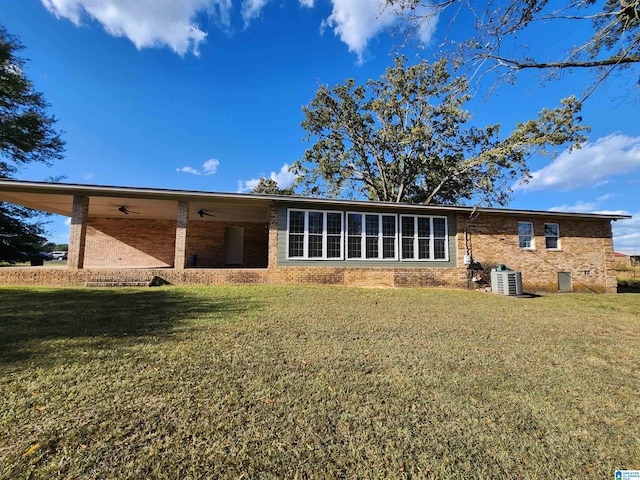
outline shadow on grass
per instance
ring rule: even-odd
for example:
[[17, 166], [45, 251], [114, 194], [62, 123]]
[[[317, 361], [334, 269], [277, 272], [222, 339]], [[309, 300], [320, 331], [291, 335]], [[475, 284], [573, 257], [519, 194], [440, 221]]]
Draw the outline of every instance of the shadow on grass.
[[221, 299], [211, 295], [198, 295], [183, 290], [161, 289], [113, 289], [97, 290], [75, 289], [0, 289], [0, 363], [7, 363], [23, 361], [37, 355], [46, 356], [47, 352], [43, 350], [43, 343], [58, 340], [87, 339], [109, 344], [108, 339], [120, 339], [119, 344], [138, 343], [152, 337], [156, 340], [168, 339], [185, 320], [206, 316], [213, 319], [222, 319], [239, 312], [246, 313], [249, 309], [257, 308], [257, 304], [249, 302], [246, 298], [225, 297]]

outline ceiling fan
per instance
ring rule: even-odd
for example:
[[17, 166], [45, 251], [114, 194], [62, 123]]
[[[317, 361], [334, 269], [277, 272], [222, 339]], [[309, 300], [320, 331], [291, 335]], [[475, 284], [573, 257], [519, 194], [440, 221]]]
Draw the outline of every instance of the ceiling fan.
[[197, 211], [197, 214], [202, 218], [205, 216], [215, 217], [215, 215], [208, 212], [203, 209], [201, 209]]
[[122, 213], [127, 215], [132, 214], [140, 214], [140, 212], [133, 211], [128, 209], [128, 207], [124, 206], [120, 206], [118, 209], [118, 211]]

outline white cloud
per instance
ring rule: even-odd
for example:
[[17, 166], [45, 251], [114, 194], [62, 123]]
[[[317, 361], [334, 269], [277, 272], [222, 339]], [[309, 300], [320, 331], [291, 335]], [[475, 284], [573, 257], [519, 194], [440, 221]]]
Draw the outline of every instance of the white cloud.
[[262, 9], [268, 2], [268, 0], [243, 0], [241, 12], [245, 27], [246, 28], [252, 20], [258, 18], [260, 14]]
[[215, 174], [220, 163], [219, 160], [215, 159], [211, 159], [203, 163], [202, 168], [202, 173], [205, 175], [210, 175]]
[[91, 180], [96, 175], [92, 172], [91, 172], [84, 174], [82, 177], [83, 180]]
[[219, 22], [228, 26], [231, 0], [63, 0], [41, 0], [44, 6], [58, 18], [66, 18], [77, 25], [81, 25], [85, 16], [100, 22], [108, 33], [117, 37], [127, 37], [139, 49], [158, 46], [167, 46], [177, 53], [183, 55], [190, 52], [198, 56], [198, 48], [207, 36], [194, 21], [197, 13], [207, 11], [212, 15], [216, 16]]
[[632, 213], [632, 218], [627, 220], [621, 220], [613, 222], [612, 226], [615, 250], [634, 255], [640, 255], [640, 212]]
[[[281, 189], [287, 188], [291, 186], [296, 177], [294, 174], [289, 171], [289, 165], [284, 163], [279, 172], [272, 171], [268, 178], [274, 180]], [[248, 180], [242, 180], [238, 181], [238, 193], [245, 193], [250, 191], [258, 185], [260, 178], [255, 178]]]
[[[206, 40], [207, 33], [202, 30], [196, 21], [197, 14], [207, 14], [217, 26], [226, 31], [231, 31], [231, 14], [234, 0], [41, 0], [42, 4], [57, 18], [65, 18], [79, 26], [89, 19], [99, 22], [110, 35], [127, 38], [139, 49], [151, 47], [166, 46], [182, 56], [188, 53], [198, 54], [200, 44]], [[321, 31], [329, 27], [361, 61], [370, 40], [398, 22], [402, 22], [402, 14], [396, 5], [387, 6], [384, 0], [331, 0], [332, 12], [321, 24]], [[241, 14], [245, 28], [258, 17], [270, 0], [241, 0]], [[418, 37], [425, 43], [429, 42], [437, 23], [437, 15], [432, 20], [423, 22], [418, 29]], [[316, 0], [298, 0], [301, 7], [312, 8], [316, 6]], [[420, 6], [411, 13], [421, 15], [428, 14], [429, 6]]]
[[549, 211], [565, 212], [586, 213], [592, 213], [597, 208], [596, 203], [590, 202], [579, 201], [572, 205], [566, 204], [549, 208]]
[[[333, 8], [331, 15], [321, 23], [321, 31], [326, 27], [333, 28], [334, 33], [347, 45], [349, 50], [357, 55], [361, 63], [368, 42], [374, 37], [397, 22], [402, 20], [398, 5], [386, 6], [385, 0], [332, 0]], [[421, 24], [417, 32], [422, 42], [428, 43], [435, 29], [437, 22], [437, 17], [433, 17], [433, 21], [426, 21]], [[423, 6], [411, 13], [428, 15], [429, 6]]]
[[177, 172], [188, 173], [196, 175], [211, 175], [215, 174], [220, 163], [218, 159], [210, 159], [202, 164], [201, 169], [196, 169], [190, 166], [186, 166], [176, 169]]
[[593, 186], [606, 184], [612, 176], [629, 172], [640, 167], [640, 137], [631, 137], [621, 134], [612, 134], [597, 140], [593, 143], [587, 142], [580, 149], [562, 153], [549, 165], [532, 173], [532, 177], [529, 183], [515, 185], [513, 190], [534, 190], [553, 189], [565, 191], [585, 186]]

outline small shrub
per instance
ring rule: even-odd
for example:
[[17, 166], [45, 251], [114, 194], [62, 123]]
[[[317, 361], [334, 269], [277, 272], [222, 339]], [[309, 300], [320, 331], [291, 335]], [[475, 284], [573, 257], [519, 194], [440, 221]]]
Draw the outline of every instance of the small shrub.
[[640, 289], [640, 279], [620, 279], [622, 280], [618, 280], [618, 286], [624, 287], [635, 288]]

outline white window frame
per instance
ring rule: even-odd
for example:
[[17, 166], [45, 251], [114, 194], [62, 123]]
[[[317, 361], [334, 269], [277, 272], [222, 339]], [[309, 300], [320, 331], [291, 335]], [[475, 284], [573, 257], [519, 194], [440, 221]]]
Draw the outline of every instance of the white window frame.
[[[400, 219], [399, 223], [400, 227], [398, 233], [399, 237], [400, 261], [407, 262], [448, 262], [450, 258], [448, 227], [448, 218], [444, 216], [406, 215], [400, 215]], [[402, 258], [402, 241], [404, 237], [402, 230], [402, 218], [412, 218], [414, 222], [413, 245], [413, 258]], [[424, 237], [419, 237], [418, 226], [418, 218], [429, 220], [430, 233], [429, 238], [429, 258], [418, 258], [419, 246], [419, 239]], [[445, 247], [445, 258], [434, 258], [435, 252], [435, 239], [433, 220], [437, 218], [443, 219], [445, 227], [444, 245]]]
[[[549, 250], [560, 250], [561, 248], [559, 224], [551, 222], [548, 222], [544, 224], [545, 249]], [[557, 234], [555, 236], [547, 235], [547, 225], [555, 225]], [[556, 238], [556, 247], [548, 247], [547, 244], [547, 238]]]
[[[342, 211], [334, 210], [318, 210], [291, 208], [287, 210], [287, 229], [286, 242], [287, 260], [313, 260], [337, 261], [344, 260], [345, 250], [345, 216]], [[290, 252], [290, 212], [304, 212], [304, 233], [295, 233], [295, 235], [303, 235], [303, 256], [299, 256], [291, 257]], [[309, 257], [309, 237], [316, 234], [309, 234], [309, 213], [323, 213], [322, 256]], [[341, 220], [340, 239], [340, 257], [327, 257], [328, 242], [327, 240], [329, 236], [338, 236], [335, 234], [328, 234], [327, 229], [327, 214], [335, 214], [339, 215]]]
[[[398, 215], [394, 214], [371, 212], [347, 211], [345, 214], [343, 228], [346, 233], [344, 238], [345, 242], [345, 247], [343, 251], [344, 256], [347, 261], [397, 261], [399, 248], [399, 228]], [[349, 219], [349, 215], [362, 215], [362, 219], [360, 236], [361, 246], [361, 257], [349, 257], [348, 254], [349, 229], [348, 225]], [[378, 216], [378, 256], [374, 258], [366, 258], [366, 216]], [[394, 227], [395, 231], [394, 238], [394, 256], [385, 258], [383, 248], [383, 238], [391, 238], [383, 235], [383, 217], [394, 217]]]
[[[518, 227], [517, 225], [518, 233], [518, 245], [521, 250], [535, 250], [535, 235], [534, 226], [533, 222], [525, 221], [518, 221]], [[530, 225], [531, 230], [530, 241], [530, 246], [521, 246], [521, 237], [524, 237], [520, 233], [520, 224], [526, 224]]]

